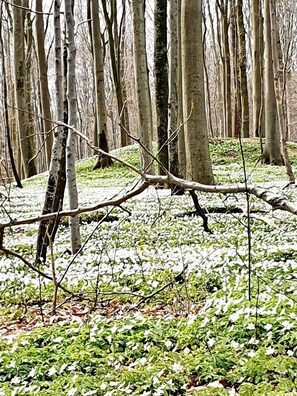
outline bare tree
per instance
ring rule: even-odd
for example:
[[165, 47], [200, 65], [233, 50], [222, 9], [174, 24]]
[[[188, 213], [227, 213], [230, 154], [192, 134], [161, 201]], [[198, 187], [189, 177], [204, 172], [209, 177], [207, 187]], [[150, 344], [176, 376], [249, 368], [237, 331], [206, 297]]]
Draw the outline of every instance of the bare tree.
[[216, 5], [220, 12], [222, 29], [221, 40], [220, 44], [221, 48], [221, 53], [223, 68], [223, 105], [224, 127], [224, 137], [232, 137], [232, 121], [231, 98], [231, 70], [230, 59], [229, 38], [228, 34], [229, 30], [228, 5], [228, 1], [222, 0], [216, 0]]
[[[88, 0], [88, 7], [90, 8], [91, 22], [91, 40], [93, 59], [94, 80], [95, 84], [94, 90], [95, 94], [95, 125], [96, 129], [95, 133], [97, 134], [99, 148], [107, 152], [109, 151], [108, 145], [107, 134], [106, 105], [104, 74], [104, 66], [102, 45], [101, 38], [98, 0]], [[99, 155], [94, 169], [105, 168], [112, 164], [109, 158]]]
[[[77, 121], [77, 109], [76, 86], [75, 88], [76, 80], [75, 63], [76, 49], [74, 39], [74, 16], [73, 14], [74, 0], [65, 0], [66, 27], [68, 47], [67, 64], [67, 97], [69, 120], [69, 124], [74, 127], [76, 127]], [[66, 178], [69, 197], [69, 209], [76, 209], [78, 206], [78, 196], [75, 171], [75, 160], [76, 156], [75, 147], [76, 147], [75, 136], [73, 129], [68, 129], [68, 133], [66, 149]], [[73, 255], [80, 249], [81, 245], [79, 219], [79, 217], [70, 217], [69, 222], [71, 238], [71, 248]]]
[[47, 74], [48, 70], [48, 66], [45, 51], [45, 43], [44, 22], [42, 12], [43, 10], [41, 1], [36, 1], [36, 35], [37, 51], [38, 61], [39, 77], [40, 95], [42, 122], [42, 130], [44, 134], [44, 138], [46, 139], [46, 155], [48, 166], [49, 166], [51, 158], [51, 153], [53, 141], [53, 135], [52, 131], [53, 125], [50, 120], [52, 119], [51, 113], [50, 98], [49, 90], [48, 85], [48, 78]]
[[253, 136], [260, 136], [264, 137], [265, 133], [263, 119], [264, 110], [263, 101], [263, 86], [262, 82], [263, 76], [263, 49], [264, 44], [263, 39], [263, 20], [262, 13], [261, 0], [252, 0], [252, 10], [253, 44], [253, 57], [252, 61], [253, 67], [252, 81], [253, 99]]
[[[138, 108], [138, 132], [143, 145], [151, 152], [152, 146], [152, 119], [151, 98], [148, 74], [148, 69], [146, 49], [145, 28], [145, 0], [132, 0], [131, 4], [132, 8], [133, 30], [133, 54], [135, 77], [136, 92]], [[142, 150], [142, 164], [143, 168], [150, 166], [151, 158], [145, 150]]]
[[276, 99], [277, 114], [278, 120], [278, 125], [280, 133], [281, 143], [281, 149], [284, 161], [286, 168], [288, 178], [291, 183], [295, 183], [295, 178], [293, 172], [290, 162], [286, 142], [286, 132], [284, 108], [284, 87], [282, 83], [280, 65], [279, 59], [278, 42], [278, 35], [276, 30], [277, 26], [276, 17], [276, 7], [275, 0], [271, 0], [271, 22], [272, 30], [271, 28], [272, 40], [272, 52], [273, 62], [274, 80]]
[[[167, 142], [168, 136], [167, 137], [168, 123], [168, 70], [167, 47], [167, 0], [155, 0], [154, 21], [154, 61], [155, 83], [156, 108], [157, 120], [157, 134], [158, 144], [159, 160], [166, 169], [168, 168], [168, 146]], [[164, 169], [159, 165], [159, 173], [164, 175]]]
[[264, 96], [265, 104], [265, 137], [266, 135], [263, 157], [264, 163], [279, 165], [283, 165], [280, 148], [280, 135], [277, 120], [277, 111], [274, 84], [272, 49], [271, 22], [270, 0], [264, 0], [264, 25], [265, 47], [265, 67], [264, 71], [265, 97]]
[[205, 105], [204, 80], [203, 52], [202, 31], [202, 4], [201, 0], [182, 0], [181, 7], [181, 25], [182, 47], [182, 63], [183, 97], [184, 120], [187, 120], [184, 126], [185, 133], [186, 155], [186, 178], [208, 184], [214, 183], [210, 158], [208, 140]]
[[126, 6], [124, 1], [122, 1], [122, 15], [119, 27], [118, 20], [118, 14], [117, 9], [118, 5], [116, 0], [109, 0], [110, 8], [110, 12], [108, 12], [108, 5], [106, 0], [101, 0], [102, 4], [102, 7], [108, 35], [108, 42], [111, 65], [111, 69], [115, 90], [117, 105], [117, 110], [121, 125], [124, 127], [120, 129], [120, 146], [122, 147], [127, 145], [127, 135], [126, 130], [130, 127], [127, 124], [127, 115], [124, 110], [126, 106], [123, 99], [123, 91], [121, 69], [122, 64], [121, 43], [123, 32], [122, 28], [125, 21]]
[[244, 23], [243, 8], [243, 4], [242, 0], [237, 0], [237, 24], [238, 28], [239, 50], [239, 77], [240, 85], [241, 107], [241, 133], [242, 137], [247, 138], [249, 137], [249, 97], [248, 92], [247, 69], [246, 40], [245, 36], [246, 36]]
[[[55, 127], [54, 139], [49, 170], [49, 174], [42, 215], [58, 211], [63, 208], [63, 204], [66, 181], [66, 173], [65, 168], [66, 156], [65, 158], [66, 145], [68, 130], [62, 126]], [[63, 81], [62, 60], [61, 37], [61, 25], [60, 16], [61, 0], [55, 0], [54, 5], [54, 20], [55, 60], [55, 85], [56, 93], [57, 115], [58, 121], [62, 121], [64, 116], [63, 113]], [[42, 259], [45, 263], [47, 252], [47, 248], [49, 244], [54, 242], [55, 236], [58, 226], [59, 220], [55, 219], [50, 221], [42, 221], [40, 223], [37, 241], [36, 258], [37, 263]]]
[[28, 177], [35, 175], [37, 172], [34, 159], [33, 158], [34, 154], [32, 132], [32, 125], [30, 122], [30, 118], [32, 114], [30, 115], [28, 107], [28, 87], [27, 83], [30, 76], [26, 75], [27, 71], [26, 67], [25, 48], [25, 34], [24, 27], [26, 14], [25, 10], [19, 7], [23, 5], [21, 0], [14, 0], [13, 15], [14, 58], [15, 96], [16, 94], [17, 118], [17, 123], [19, 134], [22, 158], [22, 163], [25, 176]]

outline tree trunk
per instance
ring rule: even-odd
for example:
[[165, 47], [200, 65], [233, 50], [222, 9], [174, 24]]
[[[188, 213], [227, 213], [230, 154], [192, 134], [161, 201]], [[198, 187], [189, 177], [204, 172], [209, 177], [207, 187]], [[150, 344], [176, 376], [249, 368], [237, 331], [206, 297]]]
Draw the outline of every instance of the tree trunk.
[[[49, 170], [49, 175], [42, 214], [56, 212], [63, 209], [63, 204], [66, 181], [65, 164], [66, 161], [65, 152], [67, 137], [67, 129], [58, 126], [55, 130], [54, 139]], [[63, 80], [62, 61], [60, 12], [61, 0], [55, 0], [54, 9], [54, 29], [55, 51], [55, 83], [57, 110], [57, 119], [62, 122], [64, 118], [63, 111], [64, 104], [63, 101]], [[37, 242], [36, 261], [38, 262], [42, 258], [43, 262], [46, 262], [47, 248], [50, 243], [54, 242], [55, 236], [58, 226], [58, 221], [43, 222], [40, 223]]]
[[[107, 152], [109, 152], [107, 137], [107, 130], [106, 109], [105, 94], [104, 71], [104, 67], [102, 45], [101, 38], [99, 14], [99, 7], [98, 0], [89, 0], [88, 3], [90, 8], [91, 20], [91, 28], [93, 64], [95, 87], [95, 115], [96, 119], [95, 126], [97, 130], [99, 148]], [[112, 163], [110, 159], [99, 154], [97, 162], [94, 169], [104, 168], [109, 167]]]
[[[167, 47], [167, 0], [155, 0], [154, 25], [154, 54], [155, 88], [156, 103], [157, 125], [158, 157], [160, 161], [167, 170], [169, 167], [168, 142], [168, 89], [168, 70]], [[164, 170], [159, 164], [159, 174], [165, 174]]]
[[[76, 85], [76, 74], [75, 67], [76, 49], [74, 39], [74, 18], [73, 14], [74, 0], [65, 0], [66, 27], [68, 47], [67, 68], [67, 95], [69, 118], [68, 124], [76, 128], [77, 124], [77, 108]], [[68, 133], [66, 149], [66, 176], [69, 199], [69, 207], [71, 210], [78, 208], [78, 196], [75, 171], [76, 147], [76, 137], [73, 130], [69, 128]], [[71, 248], [73, 255], [80, 249], [81, 245], [80, 235], [79, 216], [75, 217], [69, 217], [69, 221], [71, 240]]]
[[219, 8], [221, 16], [222, 30], [222, 52], [223, 74], [223, 103], [224, 125], [224, 137], [232, 137], [232, 125], [231, 86], [231, 72], [230, 59], [229, 40], [228, 33], [229, 29], [228, 12], [228, 1], [217, 1], [217, 5]]
[[263, 78], [263, 44], [263, 24], [261, 6], [261, 0], [252, 0], [253, 41], [254, 45], [253, 52], [252, 84], [253, 96], [253, 131], [252, 135], [256, 137], [265, 137], [264, 122], [261, 121], [264, 120], [263, 91], [263, 86], [262, 82]]
[[[151, 101], [148, 71], [145, 34], [145, 0], [132, 0], [133, 39], [134, 65], [137, 102], [138, 106], [138, 130], [141, 143], [145, 146], [147, 150], [152, 151], [152, 116]], [[142, 148], [142, 168], [147, 169], [152, 173], [152, 167], [150, 164], [152, 159], [148, 153]]]
[[281, 141], [281, 149], [284, 161], [289, 182], [291, 183], [295, 183], [295, 179], [291, 164], [289, 158], [286, 142], [286, 131], [284, 110], [283, 95], [283, 91], [285, 88], [282, 83], [280, 76], [281, 71], [279, 62], [278, 39], [278, 35], [276, 30], [277, 26], [276, 15], [276, 11], [275, 0], [271, 0], [270, 9], [271, 13], [272, 39], [272, 52], [274, 75], [274, 82], [275, 90], [278, 121], [279, 128]]
[[[123, 100], [123, 96], [121, 80], [121, 62], [120, 43], [120, 39], [117, 26], [117, 5], [115, 0], [110, 0], [111, 9], [110, 16], [108, 13], [106, 0], [102, 0], [102, 5], [108, 36], [109, 50], [110, 54], [111, 70], [115, 89], [117, 104], [118, 115], [120, 119], [120, 123], [125, 128], [120, 128], [120, 146], [123, 147], [127, 145], [127, 135], [126, 131], [129, 127], [126, 123], [124, 108], [125, 105]], [[125, 12], [125, 7], [122, 11]]]
[[38, 12], [35, 17], [36, 19], [36, 36], [37, 50], [38, 60], [39, 76], [40, 96], [41, 102], [42, 126], [42, 130], [45, 135], [43, 136], [46, 140], [45, 146], [46, 148], [46, 157], [48, 166], [50, 165], [52, 145], [53, 143], [53, 133], [52, 131], [53, 125], [50, 121], [51, 117], [50, 98], [48, 86], [48, 78], [47, 74], [48, 68], [44, 45], [45, 43], [44, 24], [42, 12], [42, 1], [36, 1], [36, 11]]
[[178, 166], [179, 162], [178, 153], [178, 138], [179, 134], [178, 127], [178, 108], [179, 104], [178, 97], [178, 26], [178, 0], [170, 0], [170, 14], [169, 18], [170, 22], [170, 35], [169, 68], [170, 75], [169, 82], [169, 169], [172, 174], [178, 176], [179, 172]]
[[178, 75], [177, 79], [178, 99], [178, 123], [179, 127], [178, 142], [179, 176], [180, 174], [184, 179], [186, 175], [186, 153], [185, 138], [183, 120], [183, 93], [182, 70], [182, 61], [181, 40], [182, 42], [181, 33], [181, 0], [178, 0], [178, 14], [177, 12], [178, 18], [177, 22], [178, 34], [178, 54], [177, 52], [178, 60], [177, 75]]
[[33, 159], [34, 153], [32, 145], [32, 138], [29, 138], [32, 132], [28, 110], [28, 105], [27, 101], [28, 97], [27, 87], [27, 78], [29, 78], [26, 74], [25, 43], [24, 29], [25, 17], [25, 11], [17, 6], [22, 6], [22, 0], [14, 0], [15, 7], [13, 7], [13, 13], [14, 59], [15, 88], [17, 112], [17, 124], [19, 133], [22, 157], [22, 162], [26, 178], [27, 177], [31, 177], [37, 173], [35, 163]]
[[182, 47], [182, 61], [183, 97], [184, 119], [186, 121], [184, 127], [185, 133], [186, 155], [186, 175], [187, 179], [198, 181], [207, 184], [212, 184], [214, 181], [211, 164], [209, 150], [206, 118], [204, 84], [203, 61], [202, 22], [202, 4], [201, 0], [182, 0], [181, 7], [181, 25]]
[[265, 95], [264, 99], [265, 105], [265, 131], [266, 135], [263, 157], [263, 162], [268, 164], [279, 165], [283, 165], [280, 148], [280, 135], [277, 120], [277, 111], [274, 84], [272, 49], [271, 26], [270, 4], [270, 0], [264, 0], [264, 25], [265, 47], [265, 66], [264, 73]]
[[247, 82], [246, 49], [245, 29], [244, 24], [243, 11], [243, 7], [242, 0], [237, 0], [237, 24], [238, 28], [239, 48], [239, 76], [240, 84], [241, 106], [241, 136], [245, 138], [249, 138], [249, 107], [248, 86]]
[[240, 136], [241, 124], [242, 115], [241, 114], [241, 101], [240, 88], [239, 69], [238, 64], [239, 60], [238, 53], [238, 35], [237, 22], [236, 7], [235, 0], [229, 0], [231, 12], [230, 13], [230, 27], [231, 45], [231, 49], [233, 72], [233, 88], [234, 96], [233, 94], [232, 128], [232, 136], [236, 137]]

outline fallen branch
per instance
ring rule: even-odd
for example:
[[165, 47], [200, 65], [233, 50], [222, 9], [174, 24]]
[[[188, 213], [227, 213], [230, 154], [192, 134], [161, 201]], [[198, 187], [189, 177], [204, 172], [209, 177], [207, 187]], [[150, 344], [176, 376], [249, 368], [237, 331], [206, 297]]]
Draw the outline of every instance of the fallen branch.
[[50, 220], [63, 217], [74, 217], [83, 213], [92, 212], [108, 206], [120, 206], [124, 202], [137, 195], [144, 191], [148, 186], [147, 182], [143, 182], [133, 189], [122, 196], [121, 197], [104, 201], [98, 204], [86, 207], [79, 207], [73, 210], [68, 210], [50, 213], [18, 220], [11, 219], [11, 220], [4, 223], [0, 223], [0, 231], [6, 228], [11, 227], [27, 224], [33, 224], [38, 222]]

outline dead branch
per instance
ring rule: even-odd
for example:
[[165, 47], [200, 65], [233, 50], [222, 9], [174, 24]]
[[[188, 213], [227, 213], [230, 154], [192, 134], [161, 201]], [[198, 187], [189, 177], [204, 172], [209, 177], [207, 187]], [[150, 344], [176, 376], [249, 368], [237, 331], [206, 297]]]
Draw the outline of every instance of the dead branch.
[[25, 219], [17, 220], [12, 219], [6, 222], [0, 223], [0, 230], [7, 228], [27, 224], [33, 224], [38, 222], [50, 220], [63, 217], [74, 217], [83, 213], [92, 212], [108, 206], [112, 206], [116, 207], [121, 205], [122, 203], [139, 194], [145, 190], [148, 186], [147, 182], [143, 182], [121, 197], [104, 201], [98, 204], [86, 207], [80, 207], [76, 209], [72, 210], [68, 210], [57, 212], [31, 217]]

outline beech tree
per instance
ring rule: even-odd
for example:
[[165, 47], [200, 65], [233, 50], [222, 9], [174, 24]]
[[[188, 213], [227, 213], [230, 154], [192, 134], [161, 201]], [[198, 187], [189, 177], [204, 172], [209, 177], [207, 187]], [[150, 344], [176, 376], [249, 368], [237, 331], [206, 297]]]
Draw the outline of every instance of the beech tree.
[[[66, 172], [65, 168], [66, 158], [66, 145], [68, 130], [61, 125], [57, 125], [55, 129], [48, 180], [47, 185], [42, 213], [43, 215], [63, 209], [64, 194], [66, 182]], [[54, 5], [54, 32], [55, 54], [55, 82], [57, 110], [57, 117], [58, 121], [62, 122], [64, 118], [63, 109], [64, 109], [63, 98], [63, 70], [61, 34], [61, 22], [60, 18], [61, 0], [55, 0]], [[37, 263], [41, 259], [45, 262], [47, 255], [47, 249], [50, 244], [54, 242], [56, 232], [58, 227], [59, 222], [56, 218], [55, 220], [45, 221], [40, 222], [37, 241], [36, 258]]]
[[32, 135], [34, 135], [33, 124], [31, 121], [32, 112], [30, 112], [28, 98], [30, 88], [29, 83], [30, 79], [30, 75], [27, 76], [29, 57], [26, 62], [25, 45], [25, 32], [24, 28], [25, 24], [26, 12], [22, 7], [23, 5], [21, 0], [14, 0], [13, 15], [13, 34], [14, 62], [15, 94], [17, 122], [22, 160], [22, 165], [25, 177], [29, 177], [35, 175], [37, 171], [34, 158], [33, 138]]
[[[109, 151], [107, 135], [106, 102], [105, 89], [104, 68], [103, 53], [100, 28], [99, 9], [99, 4], [98, 0], [88, 1], [88, 7], [90, 8], [91, 24], [91, 43], [93, 59], [94, 80], [95, 106], [95, 144], [101, 149], [107, 152]], [[111, 163], [110, 159], [99, 154], [97, 162], [94, 167], [95, 169], [108, 167]]]
[[169, 25], [170, 29], [169, 72], [169, 104], [168, 108], [169, 112], [168, 126], [169, 130], [169, 137], [170, 141], [169, 146], [169, 170], [175, 175], [179, 175], [179, 166], [178, 143], [180, 136], [180, 130], [177, 134], [179, 125], [178, 115], [178, 111], [181, 101], [179, 97], [178, 80], [179, 75], [178, 70], [180, 64], [179, 59], [179, 37], [178, 33], [179, 29], [178, 4], [179, 0], [170, 0], [170, 4]]
[[[222, 78], [223, 84], [223, 111], [224, 133], [224, 137], [232, 137], [232, 120], [231, 97], [231, 70], [230, 59], [229, 38], [228, 34], [229, 30], [228, 5], [228, 1], [222, 0], [216, 0], [216, 4], [217, 10], [219, 10], [221, 22], [221, 35], [219, 41], [221, 58], [222, 62], [222, 70], [223, 74]], [[218, 31], [220, 28], [218, 24]]]
[[242, 0], [237, 0], [237, 23], [238, 29], [239, 51], [239, 77], [240, 85], [241, 107], [241, 136], [245, 138], [249, 137], [249, 100], [248, 90], [247, 71], [246, 41], [245, 36], [246, 36], [244, 23], [243, 10], [243, 4]]
[[263, 78], [263, 52], [264, 48], [263, 35], [263, 22], [261, 0], [252, 0], [252, 17], [253, 39], [252, 79], [252, 86], [253, 98], [252, 102], [253, 108], [253, 136], [258, 137], [258, 136], [265, 137], [265, 132], [263, 118], [264, 113], [263, 92], [263, 86], [262, 82]]
[[40, 1], [36, 1], [36, 37], [37, 50], [38, 62], [39, 76], [40, 98], [42, 121], [41, 119], [42, 127], [42, 131], [44, 135], [46, 151], [46, 157], [48, 166], [50, 163], [51, 157], [51, 153], [53, 141], [53, 133], [52, 131], [53, 125], [51, 122], [52, 117], [51, 112], [50, 97], [48, 85], [48, 75], [47, 77], [48, 68], [46, 56], [45, 51], [45, 42], [44, 23], [42, 11], [43, 11], [42, 2]]
[[270, 0], [264, 0], [264, 27], [265, 49], [264, 74], [264, 81], [265, 89], [264, 94], [265, 116], [265, 143], [263, 157], [263, 162], [268, 164], [279, 165], [283, 164], [280, 147], [280, 135], [277, 118], [277, 111], [274, 84], [273, 62], [272, 49], [271, 22], [271, 17]]
[[[157, 136], [159, 153], [158, 157], [163, 166], [168, 170], [168, 141], [167, 143], [168, 135], [168, 93], [169, 89], [168, 84], [168, 70], [167, 47], [167, 0], [155, 0], [154, 21], [154, 61], [155, 83], [156, 106], [157, 122]], [[159, 165], [159, 173], [164, 174], [163, 168]]]
[[[67, 98], [69, 123], [71, 127], [77, 128], [77, 109], [76, 86], [75, 58], [76, 54], [76, 49], [74, 39], [74, 16], [73, 14], [74, 0], [65, 0], [66, 29], [68, 46], [67, 49]], [[73, 129], [68, 129], [67, 143], [66, 148], [66, 177], [69, 199], [69, 208], [73, 210], [78, 207], [78, 194], [77, 190], [75, 169], [76, 149], [75, 151], [76, 143], [76, 137]], [[79, 217], [69, 217], [69, 221], [71, 240], [71, 248], [73, 255], [79, 250], [81, 246], [79, 222]]]
[[[146, 148], [147, 150], [152, 151], [152, 119], [151, 96], [149, 82], [146, 47], [145, 28], [145, 0], [132, 0], [131, 4], [132, 10], [133, 32], [133, 56], [135, 77], [136, 93], [138, 109], [138, 131], [141, 142]], [[143, 149], [141, 155], [143, 169], [150, 168], [151, 158], [149, 154]]]
[[184, 124], [186, 152], [186, 179], [193, 180], [210, 185], [214, 182], [209, 151], [208, 140], [205, 105], [204, 80], [203, 55], [202, 30], [202, 0], [182, 0], [181, 5], [182, 69], [183, 93], [183, 98], [184, 120], [188, 120]]
[[118, 26], [118, 16], [117, 9], [118, 5], [116, 0], [109, 0], [110, 8], [110, 12], [108, 12], [108, 2], [105, 0], [101, 0], [106, 27], [108, 35], [109, 55], [110, 55], [111, 71], [115, 90], [117, 106], [117, 111], [120, 122], [123, 128], [120, 128], [120, 146], [122, 147], [127, 145], [127, 135], [126, 130], [129, 130], [129, 125], [126, 107], [124, 100], [124, 90], [122, 82], [122, 63], [121, 42], [123, 35], [123, 31], [125, 20], [126, 6], [125, 1], [122, 1], [122, 16], [120, 22], [120, 26]]

